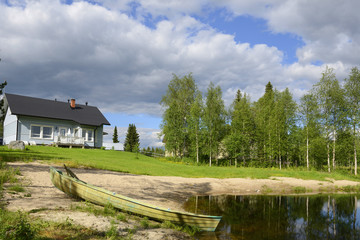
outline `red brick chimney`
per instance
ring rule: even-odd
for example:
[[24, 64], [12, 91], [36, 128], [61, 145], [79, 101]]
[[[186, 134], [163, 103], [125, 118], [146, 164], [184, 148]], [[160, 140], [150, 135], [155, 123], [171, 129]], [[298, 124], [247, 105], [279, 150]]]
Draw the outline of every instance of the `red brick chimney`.
[[72, 109], [73, 108], [74, 110], [75, 106], [75, 99], [71, 99], [70, 105]]

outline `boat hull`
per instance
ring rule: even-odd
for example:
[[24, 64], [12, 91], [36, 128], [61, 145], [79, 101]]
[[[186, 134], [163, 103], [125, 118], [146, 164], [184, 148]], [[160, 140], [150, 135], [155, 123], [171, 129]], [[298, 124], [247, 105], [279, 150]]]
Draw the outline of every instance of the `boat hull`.
[[181, 224], [185, 224], [195, 226], [204, 231], [215, 231], [216, 228], [221, 219], [221, 216], [212, 216], [195, 214], [162, 208], [143, 203], [134, 199], [114, 193], [105, 189], [94, 186], [66, 175], [60, 171], [52, 167], [50, 167], [51, 180], [58, 189], [71, 196], [83, 199], [93, 203], [105, 206], [105, 205], [110, 204], [116, 208], [126, 211], [156, 219], [163, 221], [169, 221]]

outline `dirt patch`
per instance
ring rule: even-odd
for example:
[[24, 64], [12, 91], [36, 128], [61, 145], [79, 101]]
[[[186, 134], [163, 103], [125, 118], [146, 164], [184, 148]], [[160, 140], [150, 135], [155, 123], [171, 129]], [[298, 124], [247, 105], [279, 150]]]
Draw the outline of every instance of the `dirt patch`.
[[[109, 171], [92, 169], [72, 169], [81, 180], [123, 195], [151, 204], [175, 210], [183, 210], [183, 205], [187, 198], [196, 195], [220, 195], [224, 194], [235, 195], [281, 194], [286, 194], [293, 193], [295, 187], [303, 187], [315, 194], [324, 189], [335, 189], [335, 186], [341, 187], [358, 185], [358, 182], [343, 180], [339, 181], [333, 180], [325, 181], [305, 180], [281, 177], [275, 177], [268, 179], [243, 179], [239, 178], [225, 179], [201, 178], [163, 177], [134, 175]], [[20, 194], [14, 194], [6, 193], [4, 197], [8, 209], [14, 211], [19, 209], [27, 211], [38, 209], [47, 209], [51, 210], [62, 209], [61, 211], [52, 211], [37, 213], [40, 217], [52, 219], [64, 219], [68, 218], [75, 222], [88, 227], [102, 230], [106, 229], [110, 226], [110, 222], [105, 219], [100, 219], [94, 216], [91, 217], [83, 215], [87, 213], [69, 211], [71, 204], [79, 200], [73, 199], [54, 187], [50, 179], [49, 166], [35, 162], [31, 163], [24, 163], [17, 162], [8, 164], [15, 168], [19, 168], [25, 185], [26, 193]], [[149, 239], [155, 239], [154, 236], [163, 232], [171, 240], [168, 230], [160, 229], [154, 229], [149, 232], [142, 232], [143, 236], [149, 236]], [[129, 226], [120, 226], [120, 228], [128, 228]], [[57, 168], [64, 170], [61, 166]]]

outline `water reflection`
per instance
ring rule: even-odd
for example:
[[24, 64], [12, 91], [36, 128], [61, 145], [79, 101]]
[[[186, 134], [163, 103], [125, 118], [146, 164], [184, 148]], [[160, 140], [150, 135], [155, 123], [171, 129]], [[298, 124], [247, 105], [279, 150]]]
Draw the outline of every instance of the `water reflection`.
[[319, 196], [210, 196], [193, 197], [185, 203], [185, 209], [190, 212], [201, 214], [218, 215], [222, 215], [223, 218], [218, 227], [216, 232], [212, 233], [203, 232], [195, 237], [199, 239], [360, 239], [360, 199], [360, 195], [338, 195], [324, 196]]

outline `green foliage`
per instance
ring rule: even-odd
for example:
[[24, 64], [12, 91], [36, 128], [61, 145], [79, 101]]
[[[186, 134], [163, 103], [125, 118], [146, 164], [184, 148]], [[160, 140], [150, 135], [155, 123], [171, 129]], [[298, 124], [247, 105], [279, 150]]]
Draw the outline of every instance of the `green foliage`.
[[144, 217], [144, 218], [140, 220], [140, 224], [142, 228], [146, 229], [149, 228], [150, 225], [149, 220], [147, 217]]
[[26, 214], [19, 211], [19, 212], [14, 213], [5, 211], [1, 209], [0, 210], [0, 239], [7, 239], [12, 240], [10, 239], [19, 240], [27, 240], [34, 239], [36, 234], [37, 230], [31, 225], [27, 215]]
[[205, 159], [209, 158], [209, 166], [215, 158], [217, 165], [238, 166], [241, 160], [243, 166], [270, 167], [284, 167], [305, 166], [309, 170], [313, 167], [319, 170], [325, 169], [334, 171], [337, 167], [346, 166], [357, 175], [357, 153], [360, 148], [358, 141], [360, 125], [360, 71], [356, 68], [352, 68], [349, 78], [345, 80], [344, 89], [335, 76], [334, 69], [327, 67], [319, 80], [308, 93], [303, 96], [298, 106], [288, 88], [279, 92], [269, 81], [265, 87], [265, 94], [255, 102], [251, 103], [249, 96], [239, 90], [227, 114], [223, 105], [221, 89], [210, 82], [203, 102], [202, 93], [198, 91], [191, 74], [182, 78], [175, 76], [168, 86], [168, 90], [161, 103], [165, 110], [161, 127], [166, 149], [175, 156], [181, 157], [188, 156], [195, 159], [197, 164], [203, 164]]
[[118, 136], [117, 126], [115, 126], [112, 140], [114, 144], [115, 143], [119, 143]]
[[219, 86], [215, 87], [211, 81], [207, 90], [203, 121], [204, 121], [205, 133], [205, 140], [206, 146], [205, 150], [209, 157], [209, 166], [213, 165], [212, 164], [212, 159], [217, 157], [219, 153], [219, 147], [221, 142], [226, 134], [225, 119], [226, 121], [226, 113], [223, 100], [222, 99], [222, 92]]
[[298, 194], [302, 193], [306, 193], [307, 191], [308, 190], [304, 187], [298, 186], [297, 187], [293, 187], [293, 191]]
[[112, 222], [110, 228], [106, 231], [105, 235], [107, 238], [108, 239], [118, 239], [119, 235], [118, 230], [115, 224], [115, 223]]
[[200, 92], [197, 92], [196, 95], [195, 100], [192, 104], [191, 106], [189, 118], [187, 122], [188, 122], [189, 135], [190, 145], [190, 155], [195, 158], [197, 163], [199, 163], [199, 159], [200, 159], [202, 154], [201, 151], [203, 144], [204, 132], [202, 119], [204, 115], [204, 109], [202, 96]]
[[237, 167], [238, 160], [242, 159], [244, 167], [246, 164], [246, 159], [248, 159], [250, 155], [251, 149], [251, 144], [254, 140], [255, 122], [252, 110], [251, 109], [250, 100], [246, 92], [243, 96], [240, 90], [238, 90], [236, 97], [232, 105], [231, 114], [230, 113], [231, 121], [230, 132], [225, 139], [225, 143], [226, 149], [230, 159], [234, 159], [235, 167]]
[[162, 98], [160, 103], [164, 109], [163, 118], [161, 126], [162, 134], [164, 139], [166, 150], [172, 153], [176, 156], [181, 157], [185, 156], [188, 152], [189, 145], [188, 138], [189, 140], [188, 121], [190, 118], [190, 109], [195, 100], [197, 91], [197, 87], [191, 73], [180, 78], [174, 74], [173, 78], [170, 82], [166, 94]]
[[178, 225], [173, 223], [169, 221], [164, 221], [161, 225], [162, 228], [176, 229], [175, 230], [184, 232], [190, 235], [190, 236], [194, 236], [196, 233], [200, 232], [200, 230], [199, 228], [195, 226], [183, 225]]
[[139, 148], [140, 142], [139, 135], [137, 132], [135, 124], [129, 124], [129, 125], [126, 137], [124, 144], [125, 151], [132, 152], [139, 152]]
[[9, 185], [8, 190], [18, 192], [25, 192], [25, 190], [21, 185], [17, 184], [16, 185], [10, 186]]
[[345, 83], [344, 87], [345, 91], [346, 106], [348, 107], [346, 118], [347, 118], [352, 129], [351, 136], [352, 134], [352, 146], [354, 166], [354, 172], [357, 176], [357, 160], [358, 138], [358, 134], [360, 126], [360, 72], [357, 67], [353, 67], [351, 71], [349, 78], [345, 79]]

